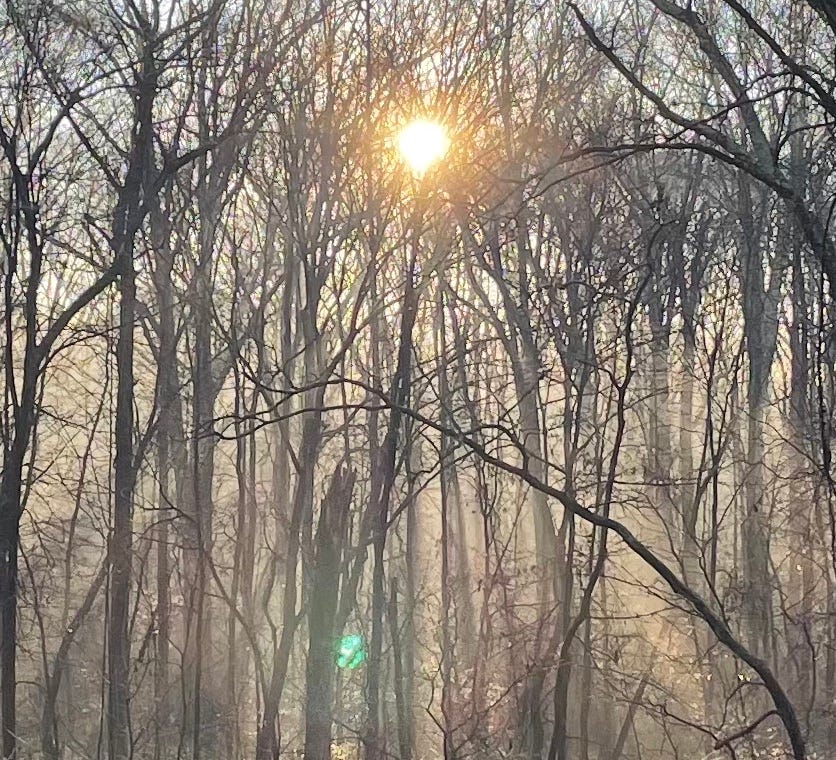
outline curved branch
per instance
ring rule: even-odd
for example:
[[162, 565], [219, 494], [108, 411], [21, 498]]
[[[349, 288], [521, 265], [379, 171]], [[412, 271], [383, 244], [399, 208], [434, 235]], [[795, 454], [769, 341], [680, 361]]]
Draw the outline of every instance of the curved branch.
[[[467, 447], [483, 461], [519, 478], [533, 488], [556, 500], [572, 514], [593, 525], [612, 531], [667, 584], [674, 594], [687, 601], [697, 616], [706, 623], [720, 642], [758, 674], [769, 694], [788, 735], [794, 760], [806, 760], [805, 742], [800, 724], [793, 705], [768, 663], [751, 651], [736, 637], [727, 624], [696, 591], [691, 588], [646, 544], [634, 535], [626, 525], [614, 519], [597, 513], [582, 505], [571, 495], [540, 480], [525, 468], [511, 464], [489, 453], [479, 442], [455, 429], [450, 428], [412, 409], [402, 406], [397, 411], [454, 439]], [[343, 379], [378, 396], [392, 408], [391, 400], [383, 394], [359, 381]]]

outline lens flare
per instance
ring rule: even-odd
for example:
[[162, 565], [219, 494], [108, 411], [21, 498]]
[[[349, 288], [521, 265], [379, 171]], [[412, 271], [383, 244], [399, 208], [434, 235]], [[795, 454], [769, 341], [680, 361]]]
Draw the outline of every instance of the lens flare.
[[363, 637], [358, 634], [347, 634], [340, 638], [336, 647], [336, 664], [341, 668], [354, 669], [360, 665], [366, 659], [365, 643]]

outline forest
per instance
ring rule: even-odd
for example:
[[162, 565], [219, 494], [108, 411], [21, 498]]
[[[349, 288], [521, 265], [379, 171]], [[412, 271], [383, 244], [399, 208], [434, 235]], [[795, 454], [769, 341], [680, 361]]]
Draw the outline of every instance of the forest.
[[836, 404], [836, 1], [818, 0], [5, 0], [0, 5], [0, 439], [0, 743], [2, 760], [814, 760], [836, 759], [836, 481], [832, 463]]

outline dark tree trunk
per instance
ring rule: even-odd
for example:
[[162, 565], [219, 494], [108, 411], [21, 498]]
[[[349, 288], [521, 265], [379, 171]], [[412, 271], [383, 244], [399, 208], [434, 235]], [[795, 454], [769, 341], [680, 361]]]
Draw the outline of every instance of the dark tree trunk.
[[169, 520], [175, 512], [171, 508], [174, 498], [172, 478], [178, 467], [171, 461], [175, 454], [175, 438], [182, 435], [182, 414], [179, 404], [179, 388], [177, 368], [177, 342], [175, 326], [175, 309], [172, 288], [173, 255], [169, 238], [171, 231], [167, 216], [156, 206], [151, 213], [152, 237], [157, 264], [154, 270], [154, 283], [159, 305], [158, 332], [159, 342], [157, 388], [160, 412], [157, 434], [158, 490], [155, 538], [157, 543], [156, 562], [156, 656], [154, 680], [155, 721], [154, 726], [154, 760], [160, 760], [165, 754], [166, 726], [171, 724], [168, 695], [169, 685], [169, 659], [171, 628]]
[[388, 429], [381, 448], [378, 467], [380, 471], [379, 490], [371, 494], [374, 524], [373, 535], [372, 628], [370, 640], [367, 691], [367, 728], [364, 740], [366, 760], [376, 760], [386, 754], [380, 722], [382, 651], [383, 647], [383, 624], [385, 607], [384, 556], [388, 525], [390, 496], [396, 473], [396, 453], [402, 425], [402, 408], [409, 403], [412, 348], [412, 335], [417, 313], [418, 293], [415, 280], [418, 241], [416, 237], [410, 256], [410, 262], [407, 269], [400, 328], [397, 366], [390, 394], [392, 401]]
[[136, 316], [136, 276], [134, 262], [134, 240], [152, 198], [150, 177], [153, 170], [153, 105], [157, 89], [157, 71], [152, 42], [146, 39], [142, 51], [142, 71], [136, 75], [135, 127], [127, 173], [114, 210], [111, 243], [119, 280], [119, 319], [116, 352], [117, 389], [115, 419], [114, 495], [112, 525], [108, 550], [110, 569], [107, 657], [108, 687], [108, 743], [110, 760], [129, 760], [132, 754], [129, 705], [130, 648], [129, 627], [133, 539], [132, 532], [133, 504], [136, 469], [134, 458], [134, 331]]
[[[304, 513], [309, 510], [313, 494], [313, 483], [314, 469], [311, 465], [300, 472], [293, 500], [293, 507], [288, 532], [288, 541], [286, 554], [282, 608], [283, 624], [269, 685], [265, 695], [263, 713], [256, 739], [256, 760], [276, 760], [279, 752], [281, 737], [279, 722], [279, 708], [287, 674], [292, 646], [299, 620], [297, 609], [297, 575], [299, 555], [301, 546], [301, 529]], [[324, 387], [307, 396], [308, 400], [305, 408], [316, 410], [307, 413], [303, 428], [299, 457], [300, 462], [315, 462], [322, 432], [321, 410]]]
[[354, 481], [354, 472], [338, 470], [332, 478], [328, 492], [322, 503], [316, 539], [314, 566], [312, 570], [312, 591], [308, 616], [309, 642], [306, 670], [307, 696], [305, 714], [305, 760], [329, 760], [333, 714], [333, 695], [335, 671], [334, 659], [335, 627], [342, 552]]
[[16, 650], [17, 590], [20, 504], [22, 465], [15, 456], [7, 466], [3, 479], [3, 493], [0, 508], [0, 637], [0, 665], [2, 676], [0, 706], [3, 724], [3, 760], [14, 760], [16, 753]]
[[133, 369], [135, 302], [135, 276], [131, 256], [125, 256], [119, 286], [120, 300], [119, 337], [117, 345], [117, 392], [115, 426], [116, 452], [114, 464], [114, 491], [113, 524], [109, 548], [109, 557], [111, 566], [109, 618], [108, 623], [108, 684], [109, 750], [110, 760], [128, 760], [131, 755], [129, 716], [129, 675], [130, 659], [129, 626], [132, 555], [132, 522], [134, 477], [133, 454], [133, 430], [134, 380]]

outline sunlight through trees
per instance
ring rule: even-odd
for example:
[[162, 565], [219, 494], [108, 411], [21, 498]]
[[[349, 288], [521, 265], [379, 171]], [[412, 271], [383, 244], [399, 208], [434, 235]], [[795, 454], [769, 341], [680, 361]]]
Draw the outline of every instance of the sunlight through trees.
[[0, 9], [0, 282], [2, 290], [0, 539], [0, 760], [617, 760], [830, 758], [836, 745], [836, 516], [832, 450], [836, 401], [834, 159], [836, 12], [826, 0], [501, 0], [475, 2], [248, 0], [8, 0]]

